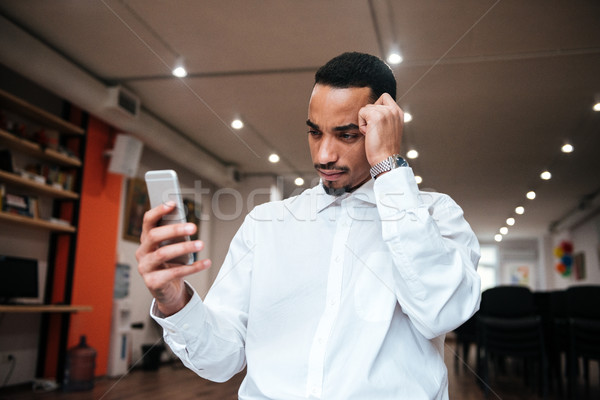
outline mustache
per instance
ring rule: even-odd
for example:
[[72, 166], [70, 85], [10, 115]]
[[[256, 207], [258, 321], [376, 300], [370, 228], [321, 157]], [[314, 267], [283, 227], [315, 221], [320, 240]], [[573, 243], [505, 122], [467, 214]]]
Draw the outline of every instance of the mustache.
[[314, 168], [318, 170], [335, 170], [344, 172], [349, 171], [349, 167], [345, 166], [339, 166], [334, 163], [320, 164], [317, 163], [313, 164]]

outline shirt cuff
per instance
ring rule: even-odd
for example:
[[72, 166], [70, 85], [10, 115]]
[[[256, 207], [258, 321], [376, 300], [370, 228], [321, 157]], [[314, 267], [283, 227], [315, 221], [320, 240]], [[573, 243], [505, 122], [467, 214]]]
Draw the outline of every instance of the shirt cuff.
[[[180, 330], [187, 330], [190, 321], [194, 321], [194, 323], [202, 323], [206, 317], [206, 311], [200, 297], [193, 287], [189, 283], [185, 282], [187, 291], [193, 295], [190, 300], [183, 308], [173, 315], [166, 317], [161, 313], [156, 304], [156, 300], [154, 298], [151, 305], [150, 313], [151, 317], [164, 329], [169, 333], [174, 333]], [[194, 318], [190, 320], [190, 314], [194, 313]]]
[[411, 167], [399, 167], [379, 176], [374, 183], [374, 191], [379, 212], [383, 220], [392, 219], [407, 210], [419, 207], [419, 190]]

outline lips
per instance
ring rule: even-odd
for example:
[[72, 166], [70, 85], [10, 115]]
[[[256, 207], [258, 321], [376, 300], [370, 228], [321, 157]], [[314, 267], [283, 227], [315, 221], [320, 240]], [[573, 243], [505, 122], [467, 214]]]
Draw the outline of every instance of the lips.
[[345, 171], [339, 170], [328, 170], [318, 169], [318, 171], [321, 176], [324, 180], [331, 181], [335, 181], [341, 178], [345, 173]]

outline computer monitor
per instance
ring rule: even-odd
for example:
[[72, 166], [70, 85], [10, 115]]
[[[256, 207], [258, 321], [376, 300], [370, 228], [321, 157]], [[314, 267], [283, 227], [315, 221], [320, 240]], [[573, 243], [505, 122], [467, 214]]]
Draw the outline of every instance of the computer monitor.
[[0, 303], [7, 304], [18, 303], [20, 299], [37, 299], [39, 295], [38, 278], [38, 260], [0, 255]]

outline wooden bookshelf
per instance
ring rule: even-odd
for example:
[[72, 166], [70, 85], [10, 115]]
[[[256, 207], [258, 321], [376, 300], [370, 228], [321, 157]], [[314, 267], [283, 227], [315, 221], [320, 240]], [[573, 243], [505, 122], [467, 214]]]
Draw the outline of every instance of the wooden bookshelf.
[[11, 94], [0, 89], [0, 107], [14, 112], [40, 124], [48, 128], [55, 129], [65, 134], [78, 135], [85, 135], [85, 130], [80, 127], [62, 119], [55, 115], [33, 105]]
[[[14, 166], [0, 171], [0, 183], [4, 200], [10, 200], [11, 204], [5, 203], [5, 211], [0, 211], [0, 221], [3, 237], [10, 237], [17, 241], [27, 241], [34, 229], [42, 230], [39, 241], [47, 240], [48, 248], [45, 295], [43, 301], [48, 305], [0, 305], [0, 313], [40, 313], [39, 340], [36, 376], [56, 375], [58, 382], [62, 381], [71, 315], [78, 312], [91, 312], [93, 307], [86, 305], [70, 305], [71, 300], [79, 218], [79, 205], [86, 132], [87, 117], [85, 113], [76, 116], [68, 103], [63, 102], [63, 112], [81, 118], [81, 127], [76, 125], [7, 92], [0, 88], [0, 110], [5, 112], [8, 123], [24, 124], [26, 133], [48, 132], [51, 139], [56, 141], [56, 147], [51, 148], [34, 140], [8, 132], [10, 124], [0, 127], [0, 148], [9, 150], [13, 163], [40, 165], [42, 170], [49, 168], [51, 173], [65, 174], [67, 180], [74, 180], [67, 191], [62, 185], [48, 184], [48, 178], [20, 171]], [[28, 205], [34, 217], [12, 212], [18, 199], [6, 195], [25, 196], [35, 200]], [[19, 256], [27, 256], [26, 245], [17, 251]], [[59, 151], [63, 148], [75, 149], [73, 154], [69, 150]], [[37, 214], [44, 211], [44, 220]], [[61, 305], [49, 304], [62, 301]], [[51, 217], [45, 213], [51, 210]], [[23, 227], [29, 229], [13, 229]]]
[[5, 212], [0, 212], [0, 221], [15, 223], [22, 225], [48, 230], [53, 232], [62, 233], [72, 233], [76, 232], [76, 228], [74, 226], [66, 224], [58, 223], [41, 219], [24, 216]]
[[0, 305], [0, 313], [65, 313], [88, 312], [93, 310], [92, 306], [84, 305]]
[[70, 199], [74, 200], [79, 199], [79, 194], [75, 192], [57, 188], [44, 183], [40, 183], [30, 179], [22, 177], [16, 174], [0, 170], [0, 182], [4, 182], [27, 189], [38, 194], [46, 195], [60, 199]]
[[0, 129], [0, 143], [20, 152], [33, 156], [41, 160], [45, 160], [59, 165], [71, 167], [81, 167], [82, 163], [79, 159], [59, 152], [59, 151], [49, 148], [44, 149], [37, 143], [24, 139], [18, 137], [4, 130]]

